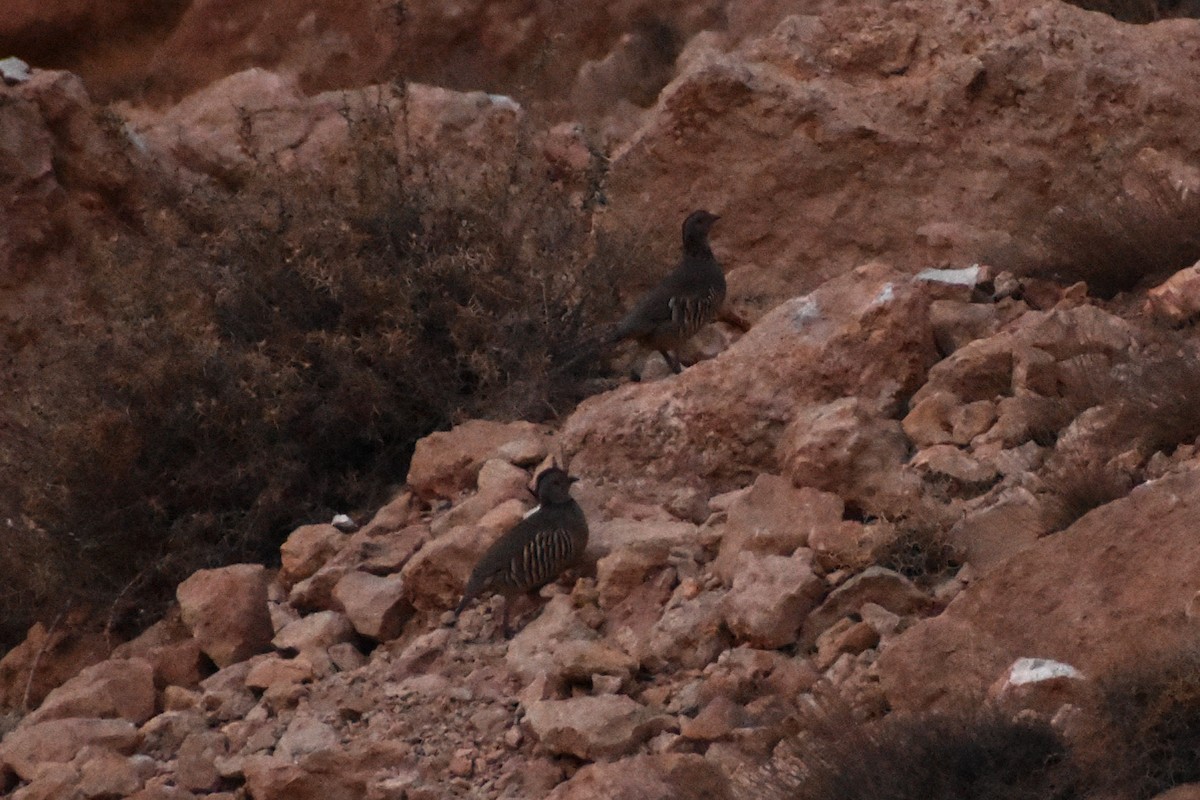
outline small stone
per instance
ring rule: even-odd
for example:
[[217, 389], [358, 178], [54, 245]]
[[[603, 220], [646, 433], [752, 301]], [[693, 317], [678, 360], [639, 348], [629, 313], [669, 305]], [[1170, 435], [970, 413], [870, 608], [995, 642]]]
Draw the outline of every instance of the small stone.
[[842, 654], [856, 655], [877, 645], [880, 637], [873, 627], [865, 621], [853, 622], [848, 618], [844, 618], [826, 631], [817, 639], [816, 667], [820, 670], [828, 669]]
[[360, 668], [368, 662], [366, 657], [352, 642], [342, 642], [328, 647], [328, 655], [338, 670], [342, 672], [352, 671]]
[[591, 680], [593, 692], [597, 694], [618, 694], [624, 682], [621, 677], [617, 675], [599, 674], [594, 674]]
[[336, 514], [331, 521], [331, 525], [343, 533], [352, 533], [358, 530], [359, 526], [347, 514]]
[[31, 76], [29, 65], [17, 57], [8, 57], [0, 60], [0, 76], [6, 85], [12, 86], [28, 81]]
[[359, 571], [352, 571], [343, 576], [334, 587], [333, 596], [358, 634], [379, 641], [386, 641], [398, 636], [414, 610], [407, 599], [402, 578], [398, 574], [382, 577]]
[[457, 777], [469, 777], [474, 773], [473, 751], [469, 749], [460, 749], [454, 753], [449, 762], [449, 770], [451, 774]]

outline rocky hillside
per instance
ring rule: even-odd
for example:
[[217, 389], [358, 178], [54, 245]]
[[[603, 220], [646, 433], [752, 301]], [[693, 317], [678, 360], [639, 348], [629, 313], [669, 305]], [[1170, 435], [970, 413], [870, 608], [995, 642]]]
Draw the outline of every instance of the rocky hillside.
[[[9, 592], [39, 619], [0, 662], [0, 790], [15, 798], [438, 800], [442, 798], [1170, 798], [1200, 797], [1200, 656], [1195, 648], [1200, 570], [1191, 502], [1199, 502], [1200, 161], [1200, 22], [1178, 18], [1140, 27], [1056, 1], [829, 3], [776, 0], [737, 12], [721, 4], [667, 4], [655, 20], [636, 2], [560, 19], [539, 5], [465, 4], [425, 47], [405, 49], [410, 24], [446, 4], [394, 6], [408, 23], [389, 29], [368, 15], [339, 23], [319, 9], [271, 56], [249, 47], [284, 18], [269, 12], [212, 40], [218, 4], [184, 6], [137, 33], [208, 60], [143, 58], [159, 87], [103, 108], [74, 74], [8, 65], [0, 92], [0, 311], [9, 399], [0, 401]], [[726, 313], [693, 341], [679, 376], [657, 357], [623, 352], [566, 377], [555, 366], [573, 358], [674, 258], [682, 215], [701, 206], [722, 213], [713, 241], [731, 285]], [[532, 507], [531, 479], [554, 458], [568, 465], [592, 532], [584, 565], [514, 607], [515, 635], [501, 633], [498, 597], [451, 614], [478, 555]], [[282, 508], [324, 509], [303, 491], [343, 498], [407, 460], [404, 485], [335, 525], [314, 516], [276, 547], [268, 535]], [[564, 25], [554, 79], [523, 98], [532, 40]], [[430, 81], [491, 74], [512, 96], [391, 80], [400, 53]], [[173, 600], [152, 625], [129, 619], [159, 581]], [[400, 453], [401, 418], [441, 429]], [[250, 555], [253, 524], [266, 562], [220, 563], [229, 552]], [[65, 604], [71, 567], [95, 593]], [[95, 406], [103, 424], [61, 427]], [[119, 64], [80, 49], [76, 66]], [[505, 360], [511, 340], [534, 344]]]

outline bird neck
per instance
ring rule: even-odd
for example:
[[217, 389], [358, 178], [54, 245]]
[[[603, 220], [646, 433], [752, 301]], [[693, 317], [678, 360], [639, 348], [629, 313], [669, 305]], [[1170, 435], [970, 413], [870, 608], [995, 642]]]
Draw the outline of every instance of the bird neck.
[[685, 256], [691, 259], [712, 259], [713, 255], [706, 235], [702, 233], [689, 232], [685, 233], [683, 240], [683, 248]]

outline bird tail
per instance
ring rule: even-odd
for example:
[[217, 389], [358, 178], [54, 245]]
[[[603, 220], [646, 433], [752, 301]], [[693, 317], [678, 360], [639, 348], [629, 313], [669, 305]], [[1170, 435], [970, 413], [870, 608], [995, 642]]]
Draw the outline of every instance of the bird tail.
[[602, 356], [605, 350], [624, 337], [617, 328], [601, 333], [601, 334], [589, 336], [580, 341], [575, 347], [575, 353], [568, 359], [557, 365], [557, 371], [561, 373], [568, 373], [587, 362], [596, 360]]

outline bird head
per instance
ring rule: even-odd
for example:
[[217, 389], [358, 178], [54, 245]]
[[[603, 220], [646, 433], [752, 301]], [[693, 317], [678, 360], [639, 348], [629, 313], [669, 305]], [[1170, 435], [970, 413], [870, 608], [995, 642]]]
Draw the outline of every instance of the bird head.
[[570, 485], [578, 479], [571, 476], [564, 470], [556, 466], [551, 466], [540, 473], [537, 478], [535, 494], [541, 504], [559, 504], [569, 502], [570, 498]]
[[713, 214], [705, 210], [697, 210], [690, 213], [683, 223], [683, 236], [685, 240], [701, 237], [706, 237], [716, 221], [720, 219], [719, 215]]

